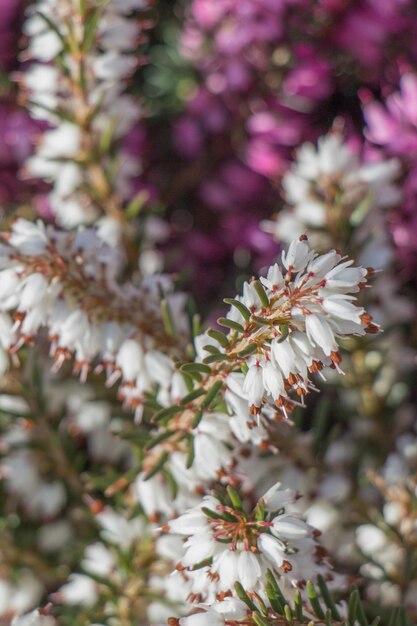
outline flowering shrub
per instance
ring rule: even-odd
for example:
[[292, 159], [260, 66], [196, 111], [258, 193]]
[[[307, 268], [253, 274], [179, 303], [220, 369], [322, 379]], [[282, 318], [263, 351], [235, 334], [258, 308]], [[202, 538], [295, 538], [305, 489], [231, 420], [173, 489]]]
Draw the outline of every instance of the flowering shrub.
[[254, 0], [173, 2], [171, 7], [151, 0], [38, 0], [28, 3], [19, 25], [19, 3], [5, 3], [4, 41], [16, 41], [21, 26], [20, 56], [0, 47], [0, 62], [5, 69], [6, 99], [0, 162], [12, 170], [0, 178], [2, 217], [0, 232], [0, 624], [15, 626], [377, 626], [411, 626], [417, 621], [416, 487], [415, 347], [412, 238], [415, 156], [415, 78], [408, 66], [417, 55], [411, 29], [417, 18], [412, 2], [321, 2]]

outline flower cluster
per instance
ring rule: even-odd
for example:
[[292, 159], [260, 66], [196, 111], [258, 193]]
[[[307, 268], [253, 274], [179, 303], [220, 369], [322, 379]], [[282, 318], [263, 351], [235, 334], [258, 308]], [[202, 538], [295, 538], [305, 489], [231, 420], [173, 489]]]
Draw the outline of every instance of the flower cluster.
[[291, 391], [301, 399], [307, 394], [311, 385], [309, 378], [310, 372], [319, 372], [326, 366], [338, 367], [341, 360], [337, 340], [348, 335], [363, 335], [367, 332], [374, 333], [378, 330], [365, 310], [354, 303], [355, 297], [351, 295], [365, 286], [369, 270], [354, 266], [334, 250], [323, 255], [317, 255], [309, 246], [306, 237], [302, 236], [299, 241], [292, 241], [287, 252], [282, 254], [283, 273], [277, 263], [270, 268], [266, 277], [257, 282], [245, 284], [243, 295], [234, 301], [228, 320], [242, 328], [241, 332], [244, 345], [239, 345], [241, 351], [248, 349], [250, 356], [243, 358], [246, 373], [241, 385], [241, 390], [246, 397], [252, 412], [257, 414], [267, 396], [285, 413], [287, 405], [291, 405]]
[[[147, 278], [138, 286], [133, 283], [119, 284], [118, 279], [123, 260], [118, 249], [114, 249], [104, 242], [96, 230], [81, 230], [77, 233], [66, 233], [52, 227], [19, 219], [14, 224], [1, 249], [1, 280], [3, 286], [0, 307], [2, 313], [1, 322], [2, 372], [7, 369], [7, 350], [13, 355], [24, 343], [30, 343], [41, 328], [47, 328], [50, 342], [50, 354], [58, 370], [68, 358], [74, 357], [74, 369], [84, 381], [89, 370], [96, 364], [105, 374], [108, 384], [112, 384], [121, 376], [120, 398], [129, 406], [136, 407], [139, 417], [144, 392], [157, 382], [162, 383], [161, 372], [166, 378], [165, 385], [169, 383], [174, 369], [167, 355], [160, 352], [161, 347], [169, 348], [173, 343], [164, 324], [162, 307], [175, 322], [176, 331], [186, 340], [187, 322], [183, 309], [184, 302], [181, 294], [170, 294], [172, 287], [168, 278], [161, 277]], [[177, 340], [174, 351], [182, 342]], [[13, 319], [7, 314], [14, 310]], [[164, 383], [160, 393], [164, 394]]]
[[324, 554], [315, 541], [315, 531], [299, 518], [285, 512], [285, 507], [295, 501], [297, 495], [289, 490], [280, 490], [278, 485], [271, 488], [257, 504], [251, 514], [246, 513], [236, 492], [229, 488], [230, 500], [211, 496], [204, 497], [201, 503], [167, 524], [166, 529], [171, 533], [187, 537], [184, 546], [184, 553], [177, 567], [182, 576], [191, 579], [193, 594], [198, 587], [198, 594], [202, 601], [210, 602], [222, 595], [236, 594], [235, 584], [239, 583], [249, 595], [264, 594], [267, 569], [271, 568], [282, 577], [283, 586], [300, 585], [308, 579], [314, 578], [320, 573]]
[[[398, 243], [398, 205], [411, 210], [415, 191], [415, 79], [407, 63], [417, 59], [413, 32], [417, 16], [411, 0], [390, 3], [292, 0], [192, 0], [158, 4], [151, 0], [37, 0], [27, 8], [20, 59], [14, 76], [0, 76], [0, 91], [27, 108], [40, 135], [33, 156], [25, 112], [10, 125], [7, 117], [0, 155], [12, 170], [27, 157], [20, 191], [4, 193], [0, 234], [0, 555], [0, 623], [10, 626], [123, 626], [149, 624], [181, 626], [368, 626], [381, 610], [383, 624], [408, 626], [416, 621], [415, 411], [412, 374], [415, 363], [414, 309], [407, 286], [400, 286], [390, 232]], [[194, 272], [198, 282], [195, 294], [213, 294], [217, 312], [220, 298], [230, 293], [216, 323], [209, 297], [200, 302], [207, 317], [201, 320], [196, 303], [179, 290]], [[162, 21], [149, 37], [157, 15]], [[363, 41], [351, 45], [357, 31]]]
[[[137, 49], [142, 39], [146, 24], [143, 14], [151, 4], [142, 0], [114, 1], [104, 5], [98, 2], [87, 2], [80, 13], [77, 3], [71, 0], [63, 0], [55, 4], [41, 0], [29, 9], [30, 13], [25, 25], [25, 32], [31, 37], [27, 55], [32, 62], [23, 76], [29, 102], [29, 110], [35, 119], [45, 120], [50, 128], [45, 132], [36, 154], [27, 161], [26, 168], [32, 177], [44, 179], [53, 185], [48, 197], [50, 209], [60, 223], [66, 226], [92, 222], [104, 212], [109, 217], [121, 221], [120, 205], [131, 193], [129, 180], [139, 169], [139, 164], [132, 154], [126, 153], [122, 159], [113, 158], [114, 147], [134, 125], [141, 112], [135, 101], [126, 91], [129, 80], [139, 65]], [[117, 229], [114, 225], [111, 230], [113, 238], [117, 235]]]
[[275, 222], [265, 222], [264, 228], [272, 233], [277, 240], [288, 243], [295, 236], [307, 231], [317, 249], [325, 249], [340, 242], [341, 244], [349, 240], [353, 231], [356, 239], [365, 239], [366, 232], [379, 231], [379, 246], [385, 247], [383, 226], [379, 223], [383, 211], [398, 204], [401, 199], [401, 192], [394, 182], [399, 175], [400, 163], [394, 159], [363, 163], [338, 132], [319, 138], [317, 148], [310, 143], [303, 144], [297, 152], [295, 160], [290, 170], [284, 175], [282, 182], [284, 199], [289, 206], [278, 214]]

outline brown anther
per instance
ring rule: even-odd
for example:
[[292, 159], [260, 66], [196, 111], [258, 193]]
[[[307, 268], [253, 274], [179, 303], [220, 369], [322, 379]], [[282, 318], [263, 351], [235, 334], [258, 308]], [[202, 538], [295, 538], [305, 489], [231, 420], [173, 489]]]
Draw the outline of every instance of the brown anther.
[[323, 368], [323, 364], [319, 361], [315, 360], [314, 359], [309, 369], [312, 373], [316, 373], [320, 372]]
[[281, 567], [284, 573], [288, 573], [288, 572], [292, 571], [293, 568], [290, 562], [286, 560], [284, 560]]
[[250, 414], [253, 415], [259, 415], [260, 413], [260, 407], [256, 407], [255, 405], [251, 405], [250, 410]]
[[25, 312], [21, 312], [17, 311], [12, 315], [13, 320], [16, 321], [22, 322], [25, 317]]
[[38, 608], [38, 613], [42, 616], [47, 616], [49, 613], [50, 615], [51, 610], [53, 607], [52, 603], [49, 603], [43, 607]]
[[371, 323], [373, 318], [372, 317], [369, 313], [365, 312], [360, 315], [360, 319], [363, 325], [367, 326], [367, 325]]
[[85, 498], [86, 503], [89, 508], [89, 509], [93, 515], [97, 515], [103, 511], [105, 507], [104, 503], [102, 501], [95, 499], [89, 495], [88, 494]]
[[372, 323], [367, 326], [366, 325], [365, 331], [370, 334], [378, 334], [380, 331], [380, 327], [377, 325]]
[[328, 553], [326, 549], [322, 546], [321, 545], [317, 545], [315, 550], [315, 554], [316, 558], [320, 561], [327, 557], [328, 555]]
[[297, 384], [297, 377], [294, 373], [290, 373], [288, 377], [288, 381], [291, 386], [293, 386]]
[[118, 492], [122, 491], [127, 487], [129, 483], [127, 479], [125, 477], [121, 477], [113, 483], [106, 488], [105, 493], [106, 496], [111, 496]]
[[179, 626], [179, 622], [180, 623], [178, 618], [170, 617], [172, 618], [168, 618], [168, 626]]
[[200, 603], [203, 601], [203, 598], [201, 594], [195, 593], [190, 593], [188, 597], [187, 598], [188, 602], [189, 602], [193, 604]]
[[333, 351], [332, 351], [330, 355], [332, 362], [339, 365], [341, 363], [342, 359], [340, 353]]
[[322, 534], [322, 532], [320, 530], [316, 529], [314, 529], [312, 533], [313, 535], [313, 537], [317, 538], [321, 536]]
[[308, 238], [306, 234], [305, 233], [303, 234], [299, 237], [299, 241], [308, 241]]
[[184, 571], [186, 568], [180, 561], [175, 567], [176, 570], [180, 572]]
[[220, 601], [222, 601], [226, 599], [224, 598], [230, 597], [231, 594], [230, 591], [222, 591], [217, 595], [217, 599]]
[[169, 524], [165, 523], [161, 528], [162, 532], [167, 533], [169, 533], [170, 529]]

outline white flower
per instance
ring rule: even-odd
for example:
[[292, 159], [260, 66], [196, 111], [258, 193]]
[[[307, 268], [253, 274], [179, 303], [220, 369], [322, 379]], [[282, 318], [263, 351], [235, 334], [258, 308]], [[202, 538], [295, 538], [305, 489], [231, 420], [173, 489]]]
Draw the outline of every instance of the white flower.
[[108, 508], [96, 515], [96, 518], [103, 530], [100, 533], [103, 538], [111, 543], [115, 544], [126, 550], [144, 534], [144, 524], [140, 518], [136, 518], [129, 520], [112, 510]]
[[263, 285], [273, 292], [277, 290], [282, 287], [284, 283], [284, 279], [281, 271], [277, 263], [276, 263], [268, 269], [267, 278], [262, 277], [260, 279]]
[[311, 530], [305, 522], [289, 514], [282, 514], [272, 519], [272, 526], [271, 530], [272, 534], [278, 538], [286, 540], [295, 540], [311, 536]]
[[213, 610], [209, 609], [208, 611], [197, 613], [190, 616], [181, 618], [179, 621], [180, 626], [225, 626], [225, 619], [220, 615]]
[[109, 81], [120, 80], [130, 75], [135, 69], [137, 65], [137, 59], [133, 56], [121, 55], [115, 52], [107, 52], [95, 58], [92, 65], [93, 70], [98, 79]]
[[303, 270], [312, 258], [313, 258], [314, 254], [310, 249], [307, 242], [303, 240], [293, 240], [290, 244], [287, 252], [283, 251], [282, 254], [282, 263], [286, 269], [297, 272]]
[[52, 616], [41, 615], [37, 609], [32, 612], [17, 616], [14, 617], [11, 622], [11, 626], [54, 626], [56, 622]]
[[264, 503], [267, 511], [277, 511], [282, 508], [285, 508], [287, 505], [292, 504], [296, 501], [297, 497], [297, 493], [293, 490], [288, 488], [284, 489], [281, 489], [281, 483], [279, 482], [274, 485], [263, 495], [262, 500]]
[[[164, 528], [168, 532], [187, 537], [183, 547], [184, 553], [180, 562], [180, 570], [187, 568], [187, 575], [207, 562], [207, 572], [202, 570], [199, 591], [203, 599], [207, 599], [211, 593], [231, 592], [232, 596], [236, 596], [235, 583], [239, 582], [247, 592], [255, 591], [262, 594], [265, 590], [265, 573], [269, 566], [287, 576], [292, 583], [315, 575], [315, 570], [318, 565], [315, 554], [316, 545], [312, 528], [296, 516], [286, 513], [284, 505], [295, 501], [294, 491], [281, 489], [276, 485], [262, 497], [258, 505], [262, 505], [263, 519], [255, 516], [256, 508], [251, 514], [247, 514], [240, 508], [236, 510], [233, 504], [226, 506], [213, 496], [205, 497], [200, 504], [192, 508], [178, 518], [169, 522]], [[280, 514], [273, 517], [270, 513], [278, 510]]]
[[243, 392], [247, 395], [249, 404], [257, 407], [261, 406], [262, 400], [265, 392], [264, 389], [262, 369], [259, 364], [255, 364], [250, 366], [244, 380], [243, 387]]
[[20, 252], [26, 255], [38, 255], [43, 253], [48, 242], [48, 239], [43, 226], [40, 221], [33, 223], [23, 219], [18, 219], [13, 225], [9, 241], [10, 245], [16, 248]]
[[20, 290], [20, 300], [18, 310], [25, 311], [39, 304], [45, 297], [48, 287], [48, 282], [42, 274], [38, 273], [34, 273], [25, 278], [21, 283]]
[[274, 537], [267, 533], [263, 533], [258, 537], [257, 545], [259, 549], [268, 562], [272, 564], [276, 567], [281, 567], [286, 557], [285, 549], [285, 545]]
[[274, 400], [277, 400], [281, 396], [286, 394], [283, 379], [280, 372], [274, 365], [271, 361], [268, 361], [262, 365], [262, 379], [263, 385], [267, 392], [271, 394]]
[[129, 339], [124, 341], [118, 352], [116, 360], [116, 365], [121, 368], [124, 379], [129, 382], [134, 380], [140, 373], [143, 366], [143, 352], [138, 343], [135, 340]]
[[68, 582], [61, 586], [57, 593], [55, 594], [60, 600], [60, 601], [70, 605], [83, 605], [87, 607], [93, 606], [96, 602], [98, 597], [97, 585], [90, 577], [80, 574], [71, 574], [69, 577]]
[[337, 346], [332, 328], [326, 319], [319, 315], [311, 314], [306, 316], [306, 330], [307, 336], [313, 346], [317, 346], [321, 348], [325, 354], [329, 356], [333, 352], [337, 351]]

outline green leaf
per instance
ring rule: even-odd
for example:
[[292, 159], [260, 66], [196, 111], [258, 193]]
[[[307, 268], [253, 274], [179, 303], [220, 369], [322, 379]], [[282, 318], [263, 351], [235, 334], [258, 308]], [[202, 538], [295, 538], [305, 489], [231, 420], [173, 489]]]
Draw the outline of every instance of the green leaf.
[[358, 601], [358, 594], [354, 591], [350, 596], [348, 602], [348, 622], [349, 626], [354, 626], [356, 618], [357, 605]]
[[186, 464], [186, 468], [189, 469], [192, 467], [194, 461], [195, 455], [194, 440], [193, 436], [190, 436], [188, 446], [189, 444], [188, 450]]
[[213, 402], [216, 398], [219, 392], [223, 386], [223, 381], [216, 381], [210, 388], [207, 392], [205, 399], [202, 402], [200, 406], [201, 409], [207, 409]]
[[332, 617], [336, 620], [341, 620], [340, 614], [337, 609], [333, 598], [323, 578], [320, 574], [318, 577], [318, 583], [321, 594], [324, 601], [326, 605], [331, 611]]
[[115, 125], [113, 121], [110, 121], [106, 126], [101, 134], [99, 142], [99, 150], [101, 155], [105, 155], [110, 153], [114, 135]]
[[49, 28], [51, 30], [55, 33], [61, 42], [63, 46], [64, 50], [68, 48], [68, 46], [67, 42], [59, 29], [59, 28], [48, 16], [43, 13], [39, 11], [37, 11], [37, 15], [44, 21]]
[[205, 389], [198, 388], [200, 389], [194, 389], [189, 393], [181, 399], [180, 403], [182, 406], [186, 406], [189, 402], [192, 402], [198, 398], [205, 395]]
[[164, 451], [160, 456], [153, 467], [148, 471], [144, 477], [144, 481], [148, 480], [157, 474], [163, 467], [167, 460], [168, 460], [169, 456], [168, 452]]
[[333, 626], [332, 614], [330, 609], [327, 609], [326, 611], [325, 618], [325, 622], [326, 626]]
[[201, 388], [197, 388], [192, 391], [185, 396], [181, 399], [180, 404], [184, 406], [198, 398], [204, 395], [205, 395], [206, 391], [205, 390]]
[[404, 607], [397, 607], [392, 610], [390, 617], [389, 626], [410, 626], [410, 624], [406, 611]]
[[208, 356], [203, 359], [203, 363], [205, 364], [209, 364], [224, 361], [230, 360], [230, 359], [229, 355], [225, 354], [219, 352], [218, 354], [213, 354]]
[[211, 368], [206, 365], [202, 363], [192, 362], [194, 363], [187, 363], [182, 365], [180, 369], [180, 370], [189, 373], [211, 374]]
[[268, 621], [258, 613], [253, 613], [252, 616], [253, 621], [254, 621], [257, 626], [271, 626], [269, 621]]
[[193, 338], [201, 334], [202, 330], [201, 325], [201, 316], [197, 313], [193, 315], [192, 320], [192, 334]]
[[154, 437], [145, 445], [145, 449], [147, 450], [151, 450], [152, 449], [160, 443], [172, 436], [176, 432], [174, 431], [168, 430]]
[[269, 307], [270, 305], [269, 299], [262, 284], [259, 280], [255, 280], [252, 284], [252, 285], [255, 289], [261, 302], [264, 307]]
[[251, 314], [250, 310], [242, 303], [239, 301], [235, 299], [229, 298], [224, 299], [225, 303], [230, 305], [234, 307], [239, 311], [243, 318], [247, 321], [249, 321]]
[[239, 352], [237, 354], [238, 357], [245, 357], [250, 355], [254, 353], [257, 349], [257, 345], [252, 343], [251, 343]]
[[286, 604], [286, 601], [276, 581], [274, 576], [270, 570], [268, 570], [266, 576], [266, 591], [267, 595], [272, 607], [277, 614], [284, 615], [284, 608]]
[[[369, 626], [369, 623], [365, 614], [362, 603], [360, 599], [359, 591], [356, 588], [353, 592], [356, 596], [356, 600], [355, 619], [359, 622], [360, 626]], [[402, 625], [400, 626], [406, 626], [404, 625], [400, 624]]]
[[320, 619], [324, 619], [325, 614], [320, 604], [316, 591], [312, 582], [307, 580], [306, 590], [308, 599], [311, 605], [314, 612]]
[[208, 344], [210, 345], [203, 346], [203, 350], [210, 353], [211, 354], [221, 354], [219, 348], [216, 346], [212, 345]]
[[172, 498], [175, 500], [176, 497], [178, 492], [178, 485], [173, 475], [167, 468], [162, 468], [162, 472], [167, 482], [172, 494]]
[[235, 330], [241, 333], [245, 332], [244, 331], [244, 327], [242, 325], [235, 321], [227, 318], [221, 317], [217, 319], [217, 323], [222, 326], [223, 326], [232, 330]]
[[208, 330], [207, 334], [214, 339], [224, 348], [228, 347], [229, 343], [229, 342], [225, 334], [219, 331], [214, 329], [209, 329], [211, 330]]
[[241, 600], [247, 605], [249, 609], [256, 612], [258, 610], [257, 609], [255, 605], [251, 600], [244, 589], [240, 582], [235, 582], [234, 586], [237, 594], [240, 600]]
[[279, 328], [281, 332], [281, 337], [276, 341], [279, 343], [281, 343], [288, 337], [289, 333], [289, 328], [288, 324], [281, 324], [280, 323]]
[[165, 330], [170, 337], [175, 337], [176, 331], [172, 316], [172, 312], [168, 302], [166, 299], [161, 299], [161, 311], [162, 319], [164, 326]]
[[258, 324], [261, 325], [271, 326], [271, 321], [262, 317], [254, 315], [252, 315], [250, 319]]
[[243, 511], [243, 507], [242, 502], [238, 493], [229, 485], [227, 487], [227, 492], [234, 509], [236, 510]]
[[169, 417], [170, 417], [182, 411], [184, 407], [176, 406], [172, 406], [170, 407], [164, 408], [159, 411], [153, 416], [152, 420], [153, 422], [157, 422]]
[[197, 411], [195, 414], [192, 424], [192, 428], [194, 429], [197, 428], [201, 421], [203, 416], [203, 412], [201, 411]]
[[82, 44], [82, 48], [83, 52], [88, 52], [90, 49], [93, 43], [99, 21], [102, 15], [103, 10], [100, 6], [91, 14], [86, 24], [84, 35], [84, 39]]
[[142, 190], [136, 194], [128, 204], [125, 211], [127, 219], [131, 220], [137, 217], [142, 210], [145, 204], [149, 198], [148, 192]]
[[304, 621], [303, 610], [302, 598], [300, 590], [296, 590], [295, 594], [294, 595], [294, 608], [296, 615], [296, 617], [299, 622], [303, 622]]
[[291, 608], [287, 603], [284, 607], [284, 612], [286, 619], [289, 624], [292, 624], [293, 622], [293, 614]]

